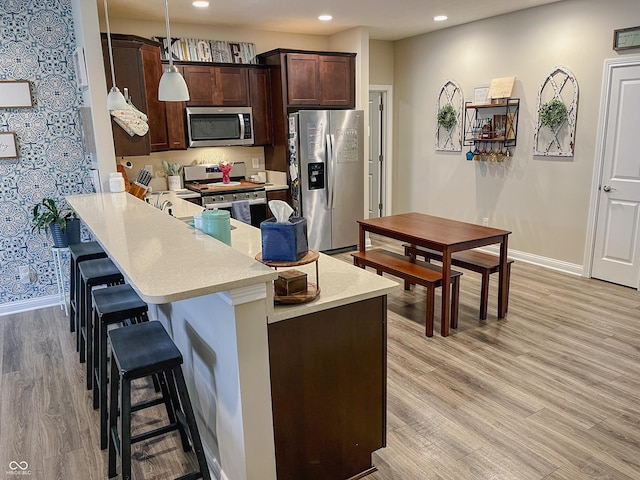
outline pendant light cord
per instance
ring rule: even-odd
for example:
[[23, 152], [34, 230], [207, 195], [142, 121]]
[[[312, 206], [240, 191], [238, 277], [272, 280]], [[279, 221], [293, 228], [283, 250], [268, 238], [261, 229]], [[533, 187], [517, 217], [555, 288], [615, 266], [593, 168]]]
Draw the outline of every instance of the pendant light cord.
[[165, 10], [165, 21], [166, 25], [167, 43], [167, 53], [169, 60], [169, 68], [173, 67], [172, 52], [171, 43], [170, 30], [169, 21], [168, 4], [168, 0], [164, 0]]
[[110, 64], [111, 73], [112, 81], [112, 88], [116, 86], [114, 66], [112, 48], [109, 21], [108, 13], [107, 0], [104, 0], [105, 19], [106, 25], [108, 45]]

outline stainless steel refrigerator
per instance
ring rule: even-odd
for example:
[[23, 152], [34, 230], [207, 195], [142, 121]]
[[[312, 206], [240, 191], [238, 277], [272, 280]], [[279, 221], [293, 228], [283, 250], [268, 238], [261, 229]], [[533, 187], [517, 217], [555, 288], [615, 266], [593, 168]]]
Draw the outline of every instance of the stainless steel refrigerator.
[[307, 219], [309, 248], [321, 251], [345, 249], [358, 244], [358, 221], [364, 217], [364, 113], [359, 110], [304, 110], [289, 115], [289, 163], [292, 186], [291, 190], [294, 210]]

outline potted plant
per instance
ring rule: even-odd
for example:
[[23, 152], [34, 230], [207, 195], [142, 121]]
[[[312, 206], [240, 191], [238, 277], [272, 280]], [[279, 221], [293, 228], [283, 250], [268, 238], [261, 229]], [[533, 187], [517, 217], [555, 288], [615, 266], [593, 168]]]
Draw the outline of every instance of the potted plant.
[[182, 169], [182, 165], [178, 163], [169, 164], [168, 162], [163, 160], [162, 164], [165, 171], [167, 175], [168, 186], [169, 190], [176, 191], [182, 188], [181, 176], [180, 175]]
[[80, 242], [80, 221], [73, 210], [69, 209], [68, 207], [60, 208], [52, 198], [44, 198], [42, 201], [34, 206], [32, 211], [33, 217], [32, 219], [33, 223], [32, 231], [40, 233], [43, 230], [49, 230], [53, 239], [54, 247], [59, 248], [64, 248], [71, 244]]

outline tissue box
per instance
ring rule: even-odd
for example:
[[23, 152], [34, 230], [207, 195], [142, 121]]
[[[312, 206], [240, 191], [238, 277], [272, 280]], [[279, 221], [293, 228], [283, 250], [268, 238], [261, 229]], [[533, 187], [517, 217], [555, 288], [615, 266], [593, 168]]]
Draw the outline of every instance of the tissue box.
[[307, 234], [307, 220], [302, 217], [291, 217], [287, 223], [276, 223], [275, 218], [271, 218], [264, 221], [260, 224], [262, 242], [262, 260], [273, 261], [295, 262], [304, 256], [308, 251]]

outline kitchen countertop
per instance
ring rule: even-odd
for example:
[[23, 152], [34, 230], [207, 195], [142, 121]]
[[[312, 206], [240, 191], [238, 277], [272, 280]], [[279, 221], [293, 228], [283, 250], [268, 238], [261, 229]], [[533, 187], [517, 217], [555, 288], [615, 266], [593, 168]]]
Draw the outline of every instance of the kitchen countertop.
[[[232, 219], [232, 248], [131, 195], [123, 192], [66, 196], [68, 201], [146, 303], [161, 304], [260, 283], [273, 282], [278, 272], [255, 260], [255, 255], [261, 251], [261, 235], [259, 229]], [[289, 305], [273, 305], [273, 290], [267, 289], [267, 316], [270, 323], [348, 304], [386, 294], [398, 288], [398, 283], [324, 254], [319, 255], [319, 280], [321, 291], [319, 297], [309, 303]], [[201, 207], [168, 193], [164, 198], [172, 201], [174, 212], [191, 213], [202, 211]], [[309, 281], [315, 282], [315, 263], [294, 268], [307, 273]]]
[[[162, 304], [272, 281], [278, 276], [273, 270], [257, 262], [252, 258], [207, 235], [195, 235], [194, 229], [185, 222], [167, 214], [126, 192], [77, 195], [65, 197], [69, 203], [144, 301], [151, 304]], [[190, 203], [175, 197], [174, 205], [180, 202]]]

